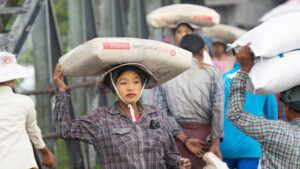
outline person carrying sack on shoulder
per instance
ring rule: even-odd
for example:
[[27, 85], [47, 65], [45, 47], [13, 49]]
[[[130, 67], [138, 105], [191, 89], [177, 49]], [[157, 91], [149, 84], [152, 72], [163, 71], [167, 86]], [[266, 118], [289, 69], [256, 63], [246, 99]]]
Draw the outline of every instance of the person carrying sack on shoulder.
[[246, 86], [250, 71], [254, 64], [254, 56], [249, 47], [250, 43], [242, 47], [238, 53], [237, 58], [241, 66], [241, 69], [233, 79], [231, 83], [227, 117], [236, 127], [261, 144], [262, 157], [261, 160], [261, 168], [284, 169], [296, 169], [300, 168], [300, 86], [296, 86], [280, 93], [280, 99], [284, 104], [284, 113], [289, 123], [279, 120], [270, 120], [252, 115], [244, 110], [244, 105], [246, 94]]

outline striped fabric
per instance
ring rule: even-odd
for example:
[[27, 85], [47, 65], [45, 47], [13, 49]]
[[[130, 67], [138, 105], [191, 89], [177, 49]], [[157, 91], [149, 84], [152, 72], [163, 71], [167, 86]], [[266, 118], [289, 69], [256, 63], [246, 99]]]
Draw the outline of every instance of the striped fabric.
[[66, 139], [73, 139], [80, 140], [93, 145], [101, 165], [103, 169], [155, 169], [178, 168], [177, 163], [180, 157], [174, 139], [169, 131], [166, 123], [155, 108], [156, 107], [138, 104], [141, 116], [137, 121], [137, 123], [132, 122], [119, 107], [117, 103], [113, 106], [109, 107], [100, 107], [90, 113], [86, 114], [82, 117], [74, 120], [71, 120], [69, 113], [70, 107], [70, 96], [63, 92], [57, 92], [56, 97], [57, 101], [55, 107], [53, 118], [53, 126], [56, 132], [57, 136]]
[[205, 66], [200, 66], [196, 59], [193, 59], [192, 67], [180, 75], [162, 85], [156, 89], [157, 91], [155, 103], [159, 109], [166, 118], [170, 126], [173, 135], [181, 134], [183, 132], [179, 124], [184, 123], [195, 123], [208, 124], [212, 126], [212, 130], [211, 139], [214, 141], [219, 138], [223, 138], [224, 105], [224, 93], [223, 82], [221, 74], [215, 67], [207, 65]]
[[244, 72], [238, 72], [236, 77], [232, 81], [230, 94], [229, 98], [229, 102], [227, 118], [238, 128], [246, 134], [261, 143], [262, 151], [262, 159], [261, 163], [262, 169], [300, 169], [300, 118], [294, 119], [291, 123], [287, 123], [283, 121], [275, 120], [268, 120], [262, 117], [257, 117], [248, 113], [243, 110], [243, 106], [245, 101], [246, 87], [246, 83], [248, 78], [248, 74]]

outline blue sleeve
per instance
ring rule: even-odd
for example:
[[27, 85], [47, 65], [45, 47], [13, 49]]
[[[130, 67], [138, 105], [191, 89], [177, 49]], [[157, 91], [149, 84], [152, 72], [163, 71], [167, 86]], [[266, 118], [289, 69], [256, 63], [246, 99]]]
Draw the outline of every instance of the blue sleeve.
[[275, 94], [271, 94], [273, 95], [267, 95], [266, 97], [266, 101], [264, 107], [264, 111], [267, 119], [273, 120], [277, 120], [278, 118], [278, 109], [277, 102]]

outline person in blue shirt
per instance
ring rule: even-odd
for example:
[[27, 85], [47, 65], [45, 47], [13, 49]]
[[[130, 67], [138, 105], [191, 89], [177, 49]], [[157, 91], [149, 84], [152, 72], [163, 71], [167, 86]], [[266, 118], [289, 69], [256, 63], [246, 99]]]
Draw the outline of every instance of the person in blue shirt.
[[[226, 117], [227, 113], [228, 101], [232, 79], [240, 69], [240, 64], [236, 62], [234, 65], [233, 69], [223, 75], [224, 84], [225, 100], [225, 109], [224, 116], [225, 114], [224, 123], [224, 140], [220, 144], [220, 150], [222, 154], [223, 159], [227, 164], [230, 169], [257, 169], [259, 164], [259, 160], [261, 157], [261, 153], [260, 144], [256, 141], [245, 134], [233, 125]], [[246, 95], [246, 99], [244, 107], [245, 111], [257, 116], [264, 117], [271, 120], [277, 120], [278, 116], [277, 109], [277, 103], [276, 98], [274, 94], [270, 95], [261, 96], [252, 94], [247, 92]]]

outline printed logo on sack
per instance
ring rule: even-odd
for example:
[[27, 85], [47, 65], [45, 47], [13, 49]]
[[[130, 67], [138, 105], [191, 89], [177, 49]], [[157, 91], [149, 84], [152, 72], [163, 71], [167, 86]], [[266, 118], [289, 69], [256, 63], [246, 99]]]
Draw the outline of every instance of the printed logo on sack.
[[176, 54], [176, 50], [172, 49], [165, 48], [163, 47], [159, 47], [147, 45], [133, 44], [132, 45], [132, 49], [138, 49], [147, 50], [151, 50], [160, 52], [170, 54], [171, 56], [175, 56]]
[[130, 43], [116, 42], [105, 42], [107, 43], [103, 43], [103, 49], [114, 49], [125, 50], [129, 50], [130, 48]]
[[193, 18], [195, 20], [202, 20], [211, 21], [214, 19], [210, 16], [196, 15], [194, 15]]
[[170, 52], [171, 55], [174, 56], [176, 55], [176, 52], [173, 48]]
[[159, 47], [158, 46], [157, 51], [165, 53], [169, 53], [171, 56], [175, 56], [176, 55], [176, 51], [174, 49], [170, 49]]

